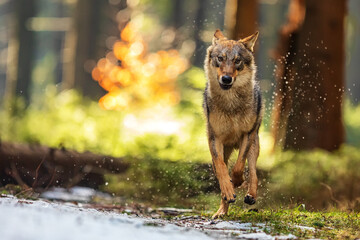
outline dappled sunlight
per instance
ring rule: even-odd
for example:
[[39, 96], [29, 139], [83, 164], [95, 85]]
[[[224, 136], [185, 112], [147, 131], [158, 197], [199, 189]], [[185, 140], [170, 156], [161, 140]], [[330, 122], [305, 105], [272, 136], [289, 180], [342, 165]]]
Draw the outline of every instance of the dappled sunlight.
[[152, 110], [151, 112], [148, 111], [143, 113], [141, 117], [136, 116], [133, 114], [128, 114], [124, 117], [123, 122], [123, 126], [126, 128], [127, 132], [130, 132], [135, 135], [140, 135], [146, 133], [157, 133], [161, 134], [168, 135], [174, 134], [181, 135], [181, 131], [184, 124], [182, 121], [175, 119], [170, 108], [164, 108], [160, 109], [153, 110], [158, 114], [154, 115]]
[[260, 153], [259, 155], [258, 166], [263, 169], [270, 169], [274, 165], [276, 160], [274, 154], [273, 155], [274, 147], [273, 149], [274, 143], [274, 139], [270, 132], [264, 130], [264, 126], [263, 125], [260, 129], [259, 133], [260, 143]]
[[92, 76], [108, 93], [100, 99], [99, 103], [101, 107], [107, 110], [134, 110], [134, 108], [144, 108], [158, 105], [163, 106], [171, 106], [179, 102], [180, 98], [176, 85], [176, 78], [188, 68], [188, 61], [180, 56], [176, 50], [160, 51], [153, 53], [147, 52], [147, 44], [143, 39], [136, 25], [129, 22], [121, 33], [121, 41], [117, 41], [113, 47], [113, 52], [109, 53], [105, 58], [100, 59], [92, 72]]

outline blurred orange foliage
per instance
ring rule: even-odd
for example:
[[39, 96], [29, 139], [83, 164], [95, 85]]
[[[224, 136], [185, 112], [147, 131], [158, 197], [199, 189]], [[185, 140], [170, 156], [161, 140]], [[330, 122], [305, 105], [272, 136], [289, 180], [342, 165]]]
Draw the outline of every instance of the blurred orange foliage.
[[92, 71], [92, 76], [108, 93], [98, 101], [103, 109], [122, 110], [137, 107], [149, 107], [158, 104], [172, 105], [178, 103], [179, 99], [179, 95], [175, 83], [178, 75], [185, 71], [188, 65], [187, 60], [179, 56], [179, 54], [176, 50], [162, 51], [155, 53], [147, 53], [147, 45], [144, 41], [141, 35], [134, 25], [130, 22], [126, 26], [121, 33], [121, 41], [117, 41], [113, 47], [113, 51], [109, 53], [106, 57], [99, 60], [96, 66]]

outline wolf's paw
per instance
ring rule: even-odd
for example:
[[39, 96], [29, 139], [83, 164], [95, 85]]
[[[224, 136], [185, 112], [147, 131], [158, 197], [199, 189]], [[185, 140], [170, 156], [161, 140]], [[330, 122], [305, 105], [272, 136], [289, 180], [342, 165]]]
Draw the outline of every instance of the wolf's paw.
[[230, 196], [229, 198], [225, 196], [222, 198], [229, 203], [234, 203], [237, 196], [235, 195], [237, 194], [233, 194], [231, 198]]
[[229, 203], [234, 203], [236, 198], [236, 195], [234, 191], [233, 185], [232, 185], [230, 181], [229, 184], [228, 184], [224, 186], [224, 185], [221, 187], [222, 199], [228, 202]]
[[223, 199], [229, 203], [233, 203], [237, 200], [235, 200], [236, 198], [236, 194], [233, 194], [232, 198], [228, 199], [227, 197], [223, 197], [225, 198]]
[[221, 207], [212, 217], [212, 219], [215, 219], [224, 217], [227, 213], [228, 212], [223, 209]]
[[248, 195], [245, 196], [244, 201], [246, 204], [252, 205], [256, 203], [256, 202], [255, 198], [248, 194]]
[[234, 203], [236, 199], [237, 196], [236, 195], [234, 192], [227, 192], [226, 194], [222, 194], [223, 201], [224, 200], [228, 202], [226, 203]]

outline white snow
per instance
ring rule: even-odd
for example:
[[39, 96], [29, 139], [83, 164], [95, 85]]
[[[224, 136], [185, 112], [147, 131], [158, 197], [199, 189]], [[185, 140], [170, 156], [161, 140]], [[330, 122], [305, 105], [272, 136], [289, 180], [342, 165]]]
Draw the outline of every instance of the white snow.
[[293, 226], [301, 229], [304, 230], [315, 231], [316, 229], [312, 227], [297, 225], [295, 225]]
[[242, 234], [239, 235], [240, 238], [250, 239], [254, 239], [269, 240], [273, 240], [276, 238], [274, 237], [273, 237], [262, 232], [258, 233], [254, 233]]
[[[105, 240], [138, 240], [186, 240], [235, 239], [287, 239], [296, 238], [294, 235], [280, 236], [275, 237], [264, 233], [265, 224], [240, 223], [235, 221], [209, 220], [201, 217], [197, 220], [187, 221], [169, 221], [162, 219], [153, 219], [149, 217], [138, 217], [134, 215], [121, 214], [116, 212], [105, 212], [94, 209], [81, 207], [82, 204], [77, 205], [70, 203], [62, 202], [58, 203], [40, 199], [35, 201], [30, 200], [18, 199], [9, 195], [0, 195], [0, 239], [3, 240], [65, 240], [77, 239], [96, 240], [100, 239]], [[62, 190], [55, 191], [49, 196], [57, 199], [61, 194]], [[88, 196], [93, 194], [93, 192], [88, 192], [77, 189], [77, 193], [83, 193], [83, 196]]]
[[239, 230], [252, 230], [259, 229], [258, 225], [250, 223], [240, 223], [232, 221], [223, 221], [216, 223], [214, 226], [214, 228], [228, 229]]
[[112, 197], [108, 194], [103, 193], [95, 190], [91, 188], [85, 187], [74, 186], [74, 187], [68, 189], [62, 188], [58, 188], [56, 187], [44, 192], [39, 197], [44, 198], [52, 200], [72, 201], [81, 202], [90, 202], [94, 197], [98, 196], [104, 199]]
[[0, 231], [2, 240], [25, 240], [29, 239], [44, 240], [85, 239], [89, 240], [108, 239], [124, 240], [129, 239], [134, 240], [138, 239], [161, 240], [179, 240], [198, 239], [203, 240], [212, 239], [205, 234], [196, 230], [178, 227], [172, 224], [167, 224], [162, 227], [146, 226], [143, 219], [116, 213], [102, 212], [92, 209], [84, 209], [72, 204], [61, 204], [49, 202], [41, 200], [36, 201], [24, 200], [19, 200], [13, 197], [9, 196], [0, 198]]

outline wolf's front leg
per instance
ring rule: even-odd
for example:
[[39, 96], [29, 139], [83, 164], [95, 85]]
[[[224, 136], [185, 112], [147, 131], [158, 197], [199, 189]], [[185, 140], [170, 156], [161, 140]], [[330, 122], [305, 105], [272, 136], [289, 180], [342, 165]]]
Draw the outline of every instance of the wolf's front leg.
[[256, 200], [257, 192], [257, 188], [258, 180], [256, 172], [256, 165], [257, 159], [259, 155], [259, 138], [257, 134], [256, 134], [253, 139], [253, 140], [250, 144], [249, 152], [247, 156], [249, 169], [249, 185], [247, 194], [245, 197], [244, 202], [250, 205], [255, 204]]
[[[219, 182], [220, 188], [221, 189], [222, 203], [220, 206], [219, 211], [224, 214], [220, 214], [223, 215], [227, 213], [228, 207], [228, 206], [225, 207], [226, 203], [230, 203], [235, 202], [236, 195], [235, 194], [232, 182], [229, 175], [227, 166], [224, 161], [224, 147], [222, 143], [214, 138], [212, 140], [210, 137], [209, 143], [210, 151], [212, 156], [213, 164], [213, 168], [215, 172], [215, 174]], [[216, 214], [213, 216], [217, 218]], [[224, 203], [225, 205], [223, 205], [223, 201]]]
[[232, 170], [232, 181], [235, 188], [238, 187], [242, 186], [245, 180], [244, 177], [244, 170], [246, 158], [246, 149], [248, 145], [248, 135], [246, 134], [244, 134], [241, 139], [239, 146], [239, 151], [238, 158]]

